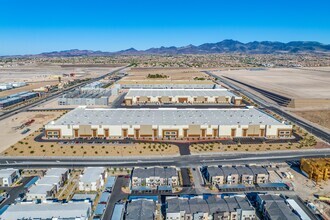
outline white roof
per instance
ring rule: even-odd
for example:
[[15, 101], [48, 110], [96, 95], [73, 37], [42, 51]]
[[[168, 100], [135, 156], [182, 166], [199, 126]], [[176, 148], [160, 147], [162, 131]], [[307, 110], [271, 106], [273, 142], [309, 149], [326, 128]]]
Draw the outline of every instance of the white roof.
[[68, 171], [68, 169], [64, 168], [50, 168], [52, 169], [48, 169], [45, 176], [60, 176], [64, 174], [64, 173]]
[[112, 109], [102, 108], [94, 109], [83, 107], [79, 107], [66, 114], [56, 121], [48, 124], [47, 126], [62, 125], [195, 125], [238, 125], [236, 124], [245, 125], [258, 125], [262, 124], [267, 125], [281, 125], [282, 123], [273, 117], [254, 108], [234, 109], [177, 109], [173, 108], [159, 109]]
[[9, 168], [7, 169], [1, 169], [0, 172], [0, 178], [6, 178], [8, 177], [15, 172], [19, 171], [17, 169]]
[[126, 97], [145, 96], [159, 97], [164, 96], [169, 96], [174, 97], [179, 96], [188, 97], [197, 97], [201, 96], [204, 97], [211, 97], [228, 96], [230, 97], [237, 96], [230, 92], [226, 89], [130, 89], [126, 96]]
[[56, 176], [44, 176], [43, 178], [39, 179], [36, 183], [36, 185], [54, 185], [59, 183], [60, 181], [60, 177]]
[[47, 219], [58, 218], [62, 219], [67, 218], [71, 218], [73, 219], [82, 217], [87, 219], [89, 217], [86, 216], [90, 209], [90, 204], [85, 202], [75, 202], [73, 203], [67, 203], [63, 204], [59, 203], [43, 203], [39, 204], [31, 203], [19, 203], [11, 205], [8, 208], [0, 217], [0, 219], [6, 220], [29, 219]]
[[84, 173], [80, 179], [80, 182], [87, 183], [95, 182], [95, 181], [99, 179], [100, 175], [105, 171], [105, 168], [103, 167], [87, 167], [86, 169], [85, 167]]
[[297, 212], [301, 219], [302, 220], [312, 220], [309, 217], [303, 210], [296, 202], [296, 201], [292, 199], [288, 199], [286, 200], [287, 202], [291, 207], [293, 209]]
[[54, 185], [33, 185], [30, 189], [28, 193], [26, 194], [36, 194], [38, 195], [43, 194], [47, 194], [47, 192], [53, 189]]

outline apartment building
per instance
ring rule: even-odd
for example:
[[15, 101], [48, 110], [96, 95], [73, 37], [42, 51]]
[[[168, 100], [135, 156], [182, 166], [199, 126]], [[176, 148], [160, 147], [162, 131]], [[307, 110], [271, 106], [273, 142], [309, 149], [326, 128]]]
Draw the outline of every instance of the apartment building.
[[253, 207], [249, 202], [246, 197], [237, 196], [224, 198], [215, 195], [205, 198], [203, 196], [183, 197], [166, 197], [166, 220], [189, 220], [212, 219], [241, 220], [252, 220], [257, 219], [255, 211]]
[[20, 177], [20, 173], [18, 169], [9, 168], [7, 169], [0, 169], [0, 186], [2, 186], [6, 187], [10, 186]]
[[83, 175], [80, 176], [79, 183], [79, 190], [82, 191], [97, 191], [105, 184], [105, 180], [107, 177], [107, 173], [105, 168], [103, 167], [89, 167], [84, 169]]
[[149, 168], [134, 168], [131, 178], [131, 186], [132, 190], [156, 189], [161, 189], [172, 190], [172, 187], [177, 186], [178, 186], [179, 182], [178, 173], [176, 168], [174, 167], [151, 167]]
[[263, 219], [268, 220], [279, 220], [277, 219], [286, 220], [298, 220], [300, 219], [298, 215], [296, 215], [286, 202], [284, 198], [283, 198], [279, 195], [272, 194], [268, 194], [262, 195], [264, 194], [258, 194], [257, 199], [258, 208], [261, 212], [263, 216]]
[[268, 183], [269, 179], [269, 174], [266, 168], [259, 166], [234, 166], [236, 167], [228, 166], [221, 166], [223, 167], [215, 166], [202, 167], [202, 172], [205, 179], [213, 186], [220, 186], [223, 184], [243, 184], [248, 185], [255, 184]]
[[148, 199], [140, 198], [142, 199], [137, 199], [129, 201], [126, 205], [125, 220], [151, 220], [155, 219], [156, 213], [156, 204], [154, 200]]

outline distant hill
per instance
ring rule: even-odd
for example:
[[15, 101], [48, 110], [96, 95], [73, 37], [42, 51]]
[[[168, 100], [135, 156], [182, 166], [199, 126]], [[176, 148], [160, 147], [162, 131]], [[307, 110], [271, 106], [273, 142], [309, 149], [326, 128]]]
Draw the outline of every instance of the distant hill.
[[124, 55], [136, 55], [159, 54], [163, 55], [190, 54], [201, 54], [224, 53], [234, 53], [257, 54], [268, 54], [291, 53], [295, 54], [300, 53], [330, 53], [330, 45], [323, 44], [318, 42], [308, 41], [295, 41], [287, 43], [266, 41], [257, 42], [259, 41], [244, 43], [233, 40], [224, 40], [217, 43], [206, 43], [198, 46], [192, 45], [181, 47], [174, 47], [176, 46], [166, 47], [152, 48], [145, 50], [137, 50], [133, 48], [115, 52], [109, 52], [86, 50], [80, 50], [76, 49], [61, 51], [48, 52], [39, 54], [33, 56], [50, 57], [61, 57], [84, 56], [101, 56]]

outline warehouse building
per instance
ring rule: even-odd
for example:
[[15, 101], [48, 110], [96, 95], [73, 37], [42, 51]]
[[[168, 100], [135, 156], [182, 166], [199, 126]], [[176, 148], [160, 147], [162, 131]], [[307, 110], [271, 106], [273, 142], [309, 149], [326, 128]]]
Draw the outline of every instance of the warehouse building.
[[34, 92], [21, 92], [19, 93], [13, 94], [6, 97], [0, 98], [0, 109], [3, 108], [9, 107], [9, 106], [17, 104], [28, 100], [39, 96], [39, 94]]
[[110, 109], [100, 108], [94, 109], [83, 107], [78, 107], [55, 121], [51, 122], [45, 126], [45, 137], [54, 139], [69, 138], [90, 138], [94, 137], [111, 138], [147, 138], [151, 139], [164, 138], [168, 139], [185, 138], [219, 138], [250, 137], [285, 138], [291, 137], [292, 133], [292, 125], [282, 123], [271, 116], [252, 107], [241, 109], [175, 109], [171, 108], [163, 109]]
[[18, 203], [10, 205], [4, 212], [0, 217], [0, 220], [14, 220], [33, 219], [46, 220], [53, 219], [62, 220], [66, 219], [83, 220], [87, 220], [90, 218], [92, 210], [91, 209], [91, 204], [88, 202], [72, 202], [68, 203], [42, 203], [38, 204], [34, 203]]
[[225, 89], [130, 89], [126, 96], [125, 95], [124, 104], [128, 106], [140, 104], [227, 104], [242, 105], [242, 97], [237, 96]]
[[142, 84], [136, 84], [122, 83], [124, 84], [120, 84], [122, 90], [123, 89], [213, 89], [217, 87], [217, 85], [215, 84], [189, 84], [191, 83], [183, 84]]
[[109, 98], [111, 95], [111, 90], [109, 89], [95, 88], [81, 88], [65, 94], [58, 99], [58, 105], [84, 105], [88, 106], [99, 105], [108, 105], [109, 103]]

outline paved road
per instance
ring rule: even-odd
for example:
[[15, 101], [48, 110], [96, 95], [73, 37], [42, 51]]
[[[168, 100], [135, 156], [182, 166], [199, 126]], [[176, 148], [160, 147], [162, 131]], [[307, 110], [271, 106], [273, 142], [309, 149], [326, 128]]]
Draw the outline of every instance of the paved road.
[[216, 153], [205, 155], [192, 155], [160, 157], [108, 157], [71, 157], [50, 157], [46, 158], [40, 157], [41, 158], [11, 157], [0, 157], [0, 168], [5, 168], [9, 167], [18, 168], [33, 168], [56, 167], [79, 168], [89, 166], [105, 166], [128, 167], [141, 166], [145, 167], [152, 166], [176, 166], [180, 168], [182, 167], [201, 166], [211, 165], [234, 164], [265, 163], [271, 163], [291, 161], [297, 161], [304, 157], [330, 157], [330, 149], [320, 149], [316, 151], [314, 150], [285, 151], [275, 152], [251, 153], [242, 153], [214, 154]]
[[58, 92], [50, 95], [43, 99], [41, 99], [37, 101], [26, 105], [4, 113], [0, 116], [0, 120], [2, 120], [16, 114], [20, 112], [23, 112], [28, 110], [31, 108], [35, 107], [52, 99], [59, 97], [65, 93], [72, 91], [78, 87], [80, 87], [93, 82], [97, 81], [115, 73], [124, 69], [127, 68], [126, 66], [124, 67], [118, 68], [114, 70], [109, 73], [99, 77], [95, 78], [92, 79], [83, 83], [75, 85], [71, 87]]
[[25, 177], [21, 179], [22, 184], [20, 186], [12, 187], [0, 187], [0, 189], [4, 189], [9, 194], [9, 198], [8, 198], [0, 205], [0, 209], [4, 207], [5, 205], [9, 205], [15, 202], [15, 199], [18, 198], [19, 194], [24, 193], [26, 192], [24, 187], [27, 183], [31, 181], [33, 177]]
[[115, 204], [121, 200], [127, 199], [128, 195], [122, 192], [121, 188], [124, 186], [128, 186], [129, 179], [121, 176], [117, 177], [116, 181], [112, 190], [111, 196], [108, 202], [104, 213], [102, 218], [103, 220], [107, 220], [111, 219], [113, 212]]
[[236, 90], [245, 95], [254, 101], [262, 107], [270, 110], [296, 124], [303, 128], [314, 135], [330, 144], [330, 134], [312, 125], [307, 123], [304, 121], [297, 118], [290, 114], [289, 114], [278, 106], [275, 105], [267, 102], [268, 101], [264, 100], [257, 96], [235, 85], [226, 79], [225, 79], [210, 72], [206, 71], [205, 72], [205, 73], [213, 77], [232, 88]]

